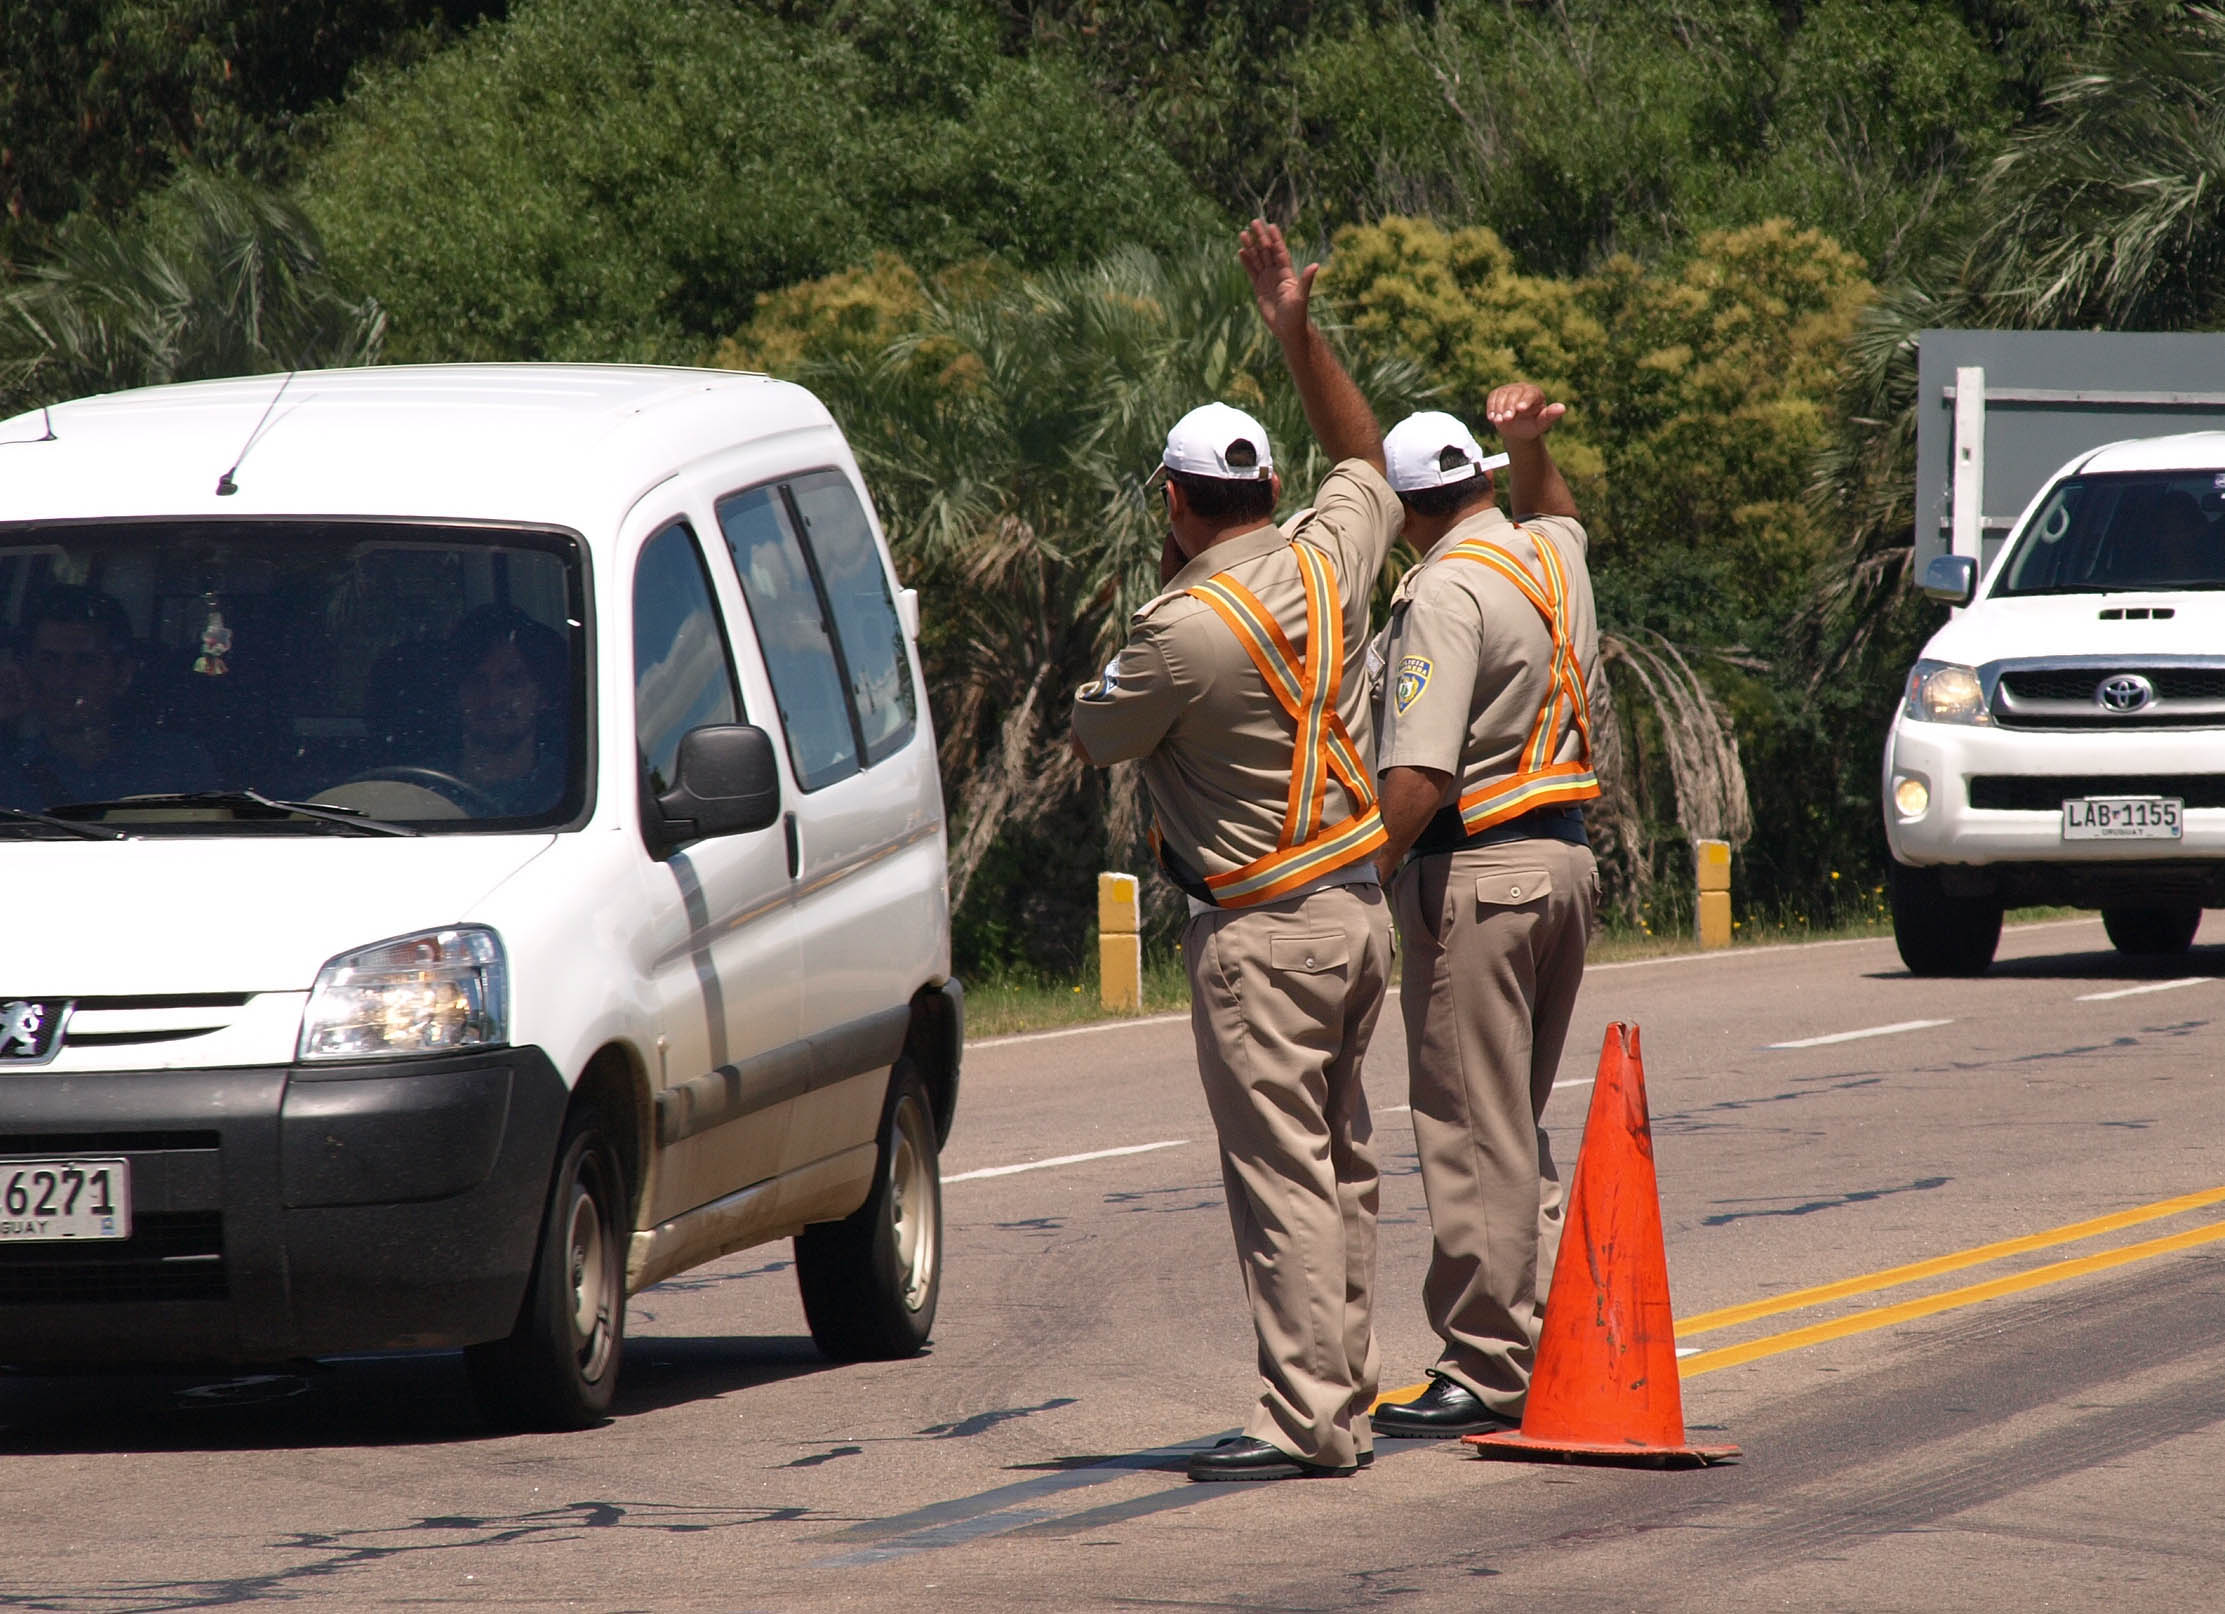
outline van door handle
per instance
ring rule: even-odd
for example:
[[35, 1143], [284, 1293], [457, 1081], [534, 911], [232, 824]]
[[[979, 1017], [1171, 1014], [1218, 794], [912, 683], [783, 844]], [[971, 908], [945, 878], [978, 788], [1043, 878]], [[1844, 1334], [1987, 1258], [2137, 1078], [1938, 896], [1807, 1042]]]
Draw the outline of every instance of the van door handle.
[[801, 864], [801, 853], [798, 823], [796, 815], [792, 810], [783, 814], [783, 826], [787, 860], [788, 877], [793, 880], [799, 875]]

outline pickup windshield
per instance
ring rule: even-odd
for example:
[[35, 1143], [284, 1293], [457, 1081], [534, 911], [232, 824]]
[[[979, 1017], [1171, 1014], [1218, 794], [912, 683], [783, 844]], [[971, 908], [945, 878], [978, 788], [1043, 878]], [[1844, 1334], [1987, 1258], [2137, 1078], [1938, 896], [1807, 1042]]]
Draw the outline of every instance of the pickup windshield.
[[[585, 804], [586, 599], [577, 541], [560, 534], [462, 526], [320, 521], [174, 521], [0, 525], [0, 808], [126, 827], [132, 833], [333, 833], [336, 820], [372, 820], [426, 833], [545, 827], [575, 819]], [[324, 813], [273, 809], [298, 802]]]
[[2225, 589], [2225, 471], [2096, 474], [2067, 479], [2052, 491], [2023, 536], [1994, 595]]

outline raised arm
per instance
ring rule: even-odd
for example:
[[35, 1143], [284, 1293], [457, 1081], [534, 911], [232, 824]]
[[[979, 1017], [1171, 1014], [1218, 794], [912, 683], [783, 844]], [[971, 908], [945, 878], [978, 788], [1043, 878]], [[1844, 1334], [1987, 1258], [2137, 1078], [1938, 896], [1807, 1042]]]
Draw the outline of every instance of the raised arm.
[[1249, 277], [1260, 313], [1279, 343], [1311, 428], [1332, 462], [1360, 458], [1381, 472], [1385, 467], [1381, 435], [1375, 414], [1310, 317], [1310, 294], [1319, 265], [1296, 270], [1280, 228], [1257, 218], [1242, 232], [1239, 256]]
[[1508, 470], [1513, 517], [1518, 521], [1533, 515], [1577, 518], [1579, 514], [1574, 497], [1542, 440], [1565, 413], [1565, 404], [1547, 403], [1543, 391], [1533, 383], [1511, 383], [1494, 389], [1487, 401], [1486, 418], [1500, 436], [1509, 457]]

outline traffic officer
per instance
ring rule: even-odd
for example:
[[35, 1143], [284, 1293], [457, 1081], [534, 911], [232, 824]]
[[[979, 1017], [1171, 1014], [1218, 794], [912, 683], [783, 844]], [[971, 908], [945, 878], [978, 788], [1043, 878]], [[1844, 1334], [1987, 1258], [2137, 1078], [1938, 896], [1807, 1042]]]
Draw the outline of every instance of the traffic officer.
[[1255, 1327], [1262, 1392], [1240, 1435], [1190, 1459], [1192, 1480], [1248, 1480], [1348, 1474], [1373, 1458], [1368, 1415], [1379, 1377], [1371, 1314], [1379, 1183], [1360, 1066], [1388, 986], [1390, 924], [1373, 857], [1383, 844], [1371, 769], [1365, 667], [1370, 589], [1401, 526], [1374, 415], [1308, 314], [1314, 267], [1296, 273], [1279, 229], [1256, 220], [1243, 234], [1241, 258], [1319, 442], [1335, 464], [1306, 515], [1285, 532], [1270, 520], [1280, 490], [1265, 429], [1239, 409], [1208, 403], [1174, 424], [1162, 457], [1170, 533], [1160, 566], [1164, 591], [1133, 615], [1129, 637], [1102, 677], [1078, 691], [1071, 716], [1076, 748], [1096, 766], [1138, 759], [1155, 812], [1161, 867], [1189, 898], [1191, 915], [1182, 937], [1201, 1080], [1219, 1140], [1226, 1197]]
[[1598, 884], [1580, 805], [1600, 793], [1592, 771], [1587, 677], [1597, 661], [1597, 630], [1578, 509], [1543, 440], [1564, 411], [1530, 384], [1496, 388], [1486, 408], [1504, 443], [1516, 521], [1501, 514], [1481, 447], [1460, 420], [1436, 411], [1409, 417], [1386, 440], [1389, 479], [1405, 507], [1405, 531], [1424, 560], [1400, 580], [1383, 640], [1378, 765], [1386, 843], [1379, 856], [1399, 924], [1412, 1120], [1434, 1239], [1423, 1304], [1443, 1349], [1420, 1398], [1376, 1412], [1375, 1429], [1400, 1436], [1452, 1436], [1520, 1423], [1538, 1331], [1538, 1284], [1549, 1279], [1559, 1231], [1560, 1187], [1540, 1117], [1551, 1091], [1581, 977]]

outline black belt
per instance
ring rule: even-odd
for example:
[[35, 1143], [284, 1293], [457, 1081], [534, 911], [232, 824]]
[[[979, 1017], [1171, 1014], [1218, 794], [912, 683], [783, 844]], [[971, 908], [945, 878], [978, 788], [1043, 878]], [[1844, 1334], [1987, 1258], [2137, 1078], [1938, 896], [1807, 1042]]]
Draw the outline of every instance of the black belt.
[[1589, 847], [1582, 807], [1575, 804], [1536, 808], [1518, 817], [1473, 833], [1466, 832], [1457, 807], [1447, 805], [1432, 818], [1412, 845], [1412, 856], [1432, 855], [1529, 839], [1553, 839], [1572, 845]]

